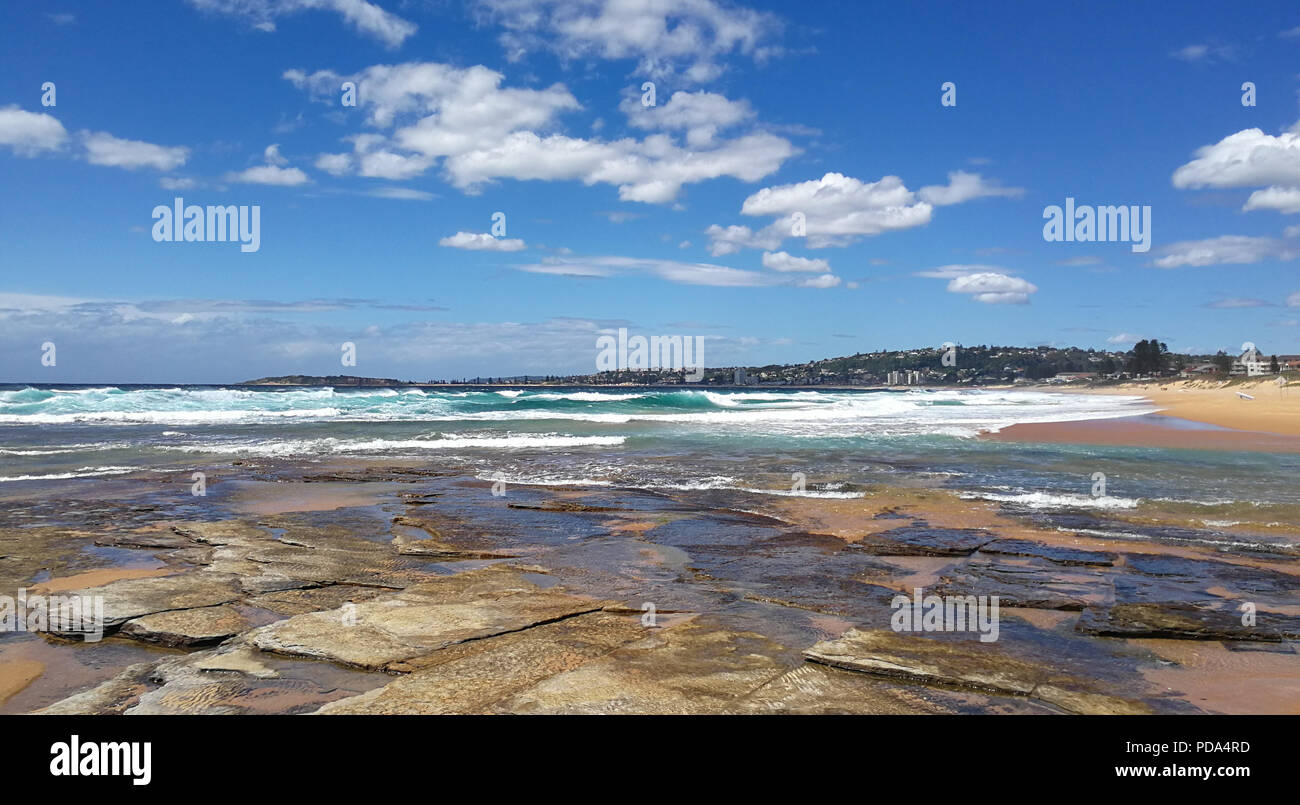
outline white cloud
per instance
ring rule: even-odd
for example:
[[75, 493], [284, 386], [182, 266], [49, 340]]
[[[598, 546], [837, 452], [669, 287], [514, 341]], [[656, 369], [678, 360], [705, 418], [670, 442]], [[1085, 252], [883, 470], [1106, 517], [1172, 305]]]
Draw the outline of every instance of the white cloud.
[[705, 263], [694, 263], [671, 260], [632, 258], [613, 256], [561, 257], [547, 258], [539, 263], [517, 266], [519, 270], [534, 273], [579, 277], [612, 277], [624, 275], [644, 275], [653, 276], [678, 284], [720, 287], [756, 287], [787, 286], [830, 289], [841, 284], [841, 278], [829, 273], [802, 279], [786, 278], [779, 275]]
[[478, 0], [487, 17], [506, 28], [500, 40], [512, 62], [535, 50], [551, 50], [564, 59], [596, 58], [637, 61], [637, 74], [655, 78], [673, 76], [698, 83], [713, 80], [724, 70], [720, 64], [736, 53], [749, 55], [760, 62], [779, 51], [779, 47], [764, 43], [781, 27], [773, 15], [711, 0], [656, 0], [652, 2], [620, 0]]
[[289, 162], [280, 153], [278, 144], [272, 144], [263, 151], [267, 165], [251, 167], [241, 171], [227, 173], [225, 177], [227, 181], [254, 184], [260, 184], [280, 186], [297, 186], [310, 182], [309, 177], [301, 170], [295, 167], [285, 167]]
[[979, 272], [955, 277], [947, 284], [947, 291], [954, 293], [968, 294], [976, 301], [989, 304], [1026, 304], [1033, 293], [1037, 292], [1037, 287], [1023, 279], [993, 272]]
[[710, 145], [719, 131], [734, 127], [755, 118], [754, 111], [747, 101], [732, 101], [718, 93], [676, 91], [667, 102], [651, 107], [642, 105], [641, 95], [633, 91], [625, 97], [620, 106], [632, 126], [640, 129], [685, 132], [687, 143], [695, 148]]
[[298, 168], [285, 168], [273, 165], [265, 165], [248, 168], [242, 171], [229, 173], [225, 177], [227, 181], [244, 183], [283, 186], [297, 186], [311, 181], [306, 174]]
[[9, 146], [18, 156], [34, 156], [43, 151], [51, 151], [60, 149], [67, 138], [67, 133], [60, 121], [48, 114], [27, 112], [16, 105], [0, 107], [0, 146]]
[[773, 276], [751, 271], [704, 263], [690, 263], [668, 260], [608, 256], [604, 257], [580, 257], [548, 258], [537, 264], [517, 266], [519, 270], [536, 273], [584, 277], [610, 277], [622, 274], [646, 274], [681, 284], [726, 287], [756, 287], [774, 284], [776, 280]]
[[273, 144], [264, 149], [264, 157], [268, 165], [282, 166], [287, 165], [288, 161], [280, 153], [278, 144]]
[[1300, 291], [1290, 294], [1287, 299], [1286, 303], [1288, 307], [1300, 307]]
[[194, 179], [186, 177], [161, 177], [159, 180], [159, 186], [164, 189], [171, 190], [187, 190], [196, 187], [197, 183]]
[[760, 132], [724, 142], [709, 150], [682, 149], [664, 135], [654, 135], [641, 142], [629, 139], [606, 143], [554, 135], [543, 138], [532, 132], [516, 132], [494, 147], [454, 156], [447, 161], [448, 173], [454, 185], [471, 189], [494, 179], [582, 180], [585, 184], [602, 183], [618, 186], [620, 200], [662, 204], [676, 199], [683, 185], [728, 176], [752, 183], [776, 170], [797, 151], [786, 139]]
[[978, 264], [949, 264], [915, 273], [917, 276], [941, 279], [950, 279], [978, 273], [984, 273], [1005, 274], [1007, 270], [998, 266]]
[[328, 10], [341, 15], [345, 21], [361, 33], [379, 40], [390, 48], [397, 48], [418, 29], [416, 25], [397, 16], [366, 0], [188, 0], [192, 5], [201, 10], [241, 17], [258, 30], [275, 31], [275, 18], [305, 10]]
[[1300, 212], [1300, 188], [1271, 186], [1265, 189], [1254, 191], [1247, 201], [1243, 209], [1247, 211], [1259, 209], [1270, 209], [1289, 214]]
[[1171, 57], [1188, 62], [1203, 62], [1210, 63], [1218, 61], [1228, 61], [1233, 60], [1236, 54], [1236, 48], [1230, 45], [1208, 44], [1197, 43], [1189, 45], [1171, 52]]
[[[812, 248], [845, 245], [860, 237], [924, 225], [931, 220], [932, 205], [916, 198], [898, 176], [884, 176], [878, 181], [869, 183], [837, 173], [827, 173], [821, 179], [786, 185], [763, 188], [744, 200], [741, 211], [744, 215], [776, 217], [773, 223], [756, 233], [748, 233], [749, 241], [760, 248], [775, 249], [785, 238], [793, 236], [799, 215], [803, 215], [808, 246]], [[732, 227], [727, 230], [711, 227], [710, 234], [730, 235], [718, 248], [729, 248], [724, 244], [740, 245], [749, 229]]]
[[1256, 127], [1237, 132], [1224, 138], [1217, 143], [1199, 148], [1195, 153], [1196, 158], [1175, 170], [1172, 179], [1174, 186], [1181, 189], [1193, 189], [1207, 187], [1221, 188], [1278, 186], [1289, 187], [1300, 186], [1300, 133], [1289, 131], [1277, 136], [1268, 135]]
[[1204, 59], [1209, 55], [1210, 49], [1208, 45], [1198, 44], [1192, 44], [1175, 51], [1171, 55], [1175, 58], [1187, 61], [1196, 61]]
[[996, 197], [1019, 197], [1025, 193], [1025, 189], [1017, 187], [1004, 187], [994, 181], [986, 180], [979, 174], [960, 171], [948, 172], [949, 185], [945, 186], [927, 186], [920, 189], [917, 194], [922, 200], [936, 206], [947, 206], [981, 198]]
[[841, 282], [841, 278], [832, 274], [827, 273], [817, 277], [801, 280], [796, 284], [801, 287], [820, 288], [829, 288], [838, 286]]
[[712, 256], [717, 257], [738, 252], [741, 248], [776, 249], [781, 245], [782, 237], [769, 229], [756, 232], [744, 225], [733, 225], [724, 228], [716, 224], [710, 226], [705, 232], [711, 239], [709, 250]]
[[830, 267], [828, 261], [821, 259], [802, 258], [793, 256], [783, 251], [777, 252], [765, 252], [762, 257], [762, 263], [764, 267], [781, 272], [830, 272]]
[[[788, 140], [759, 131], [731, 139], [716, 139], [722, 124], [709, 125], [702, 120], [707, 110], [727, 109], [727, 127], [747, 117], [744, 110], [721, 96], [687, 94], [666, 104], [667, 116], [636, 117], [634, 124], [673, 132], [611, 141], [570, 137], [557, 132], [559, 115], [582, 107], [560, 83], [541, 90], [503, 87], [504, 75], [482, 66], [463, 69], [435, 63], [411, 63], [393, 66], [373, 66], [349, 77], [325, 70], [310, 74], [300, 70], [286, 71], [285, 78], [319, 99], [336, 104], [341, 80], [355, 81], [369, 126], [389, 132], [352, 135], [353, 155], [327, 154], [318, 157], [317, 166], [339, 176], [352, 170], [361, 175], [398, 180], [417, 176], [441, 161], [447, 180], [466, 192], [477, 193], [483, 185], [501, 179], [556, 181], [571, 180], [617, 186], [621, 200], [654, 203], [673, 202], [684, 185], [727, 176], [753, 182], [773, 172], [797, 150]], [[689, 145], [683, 148], [673, 136], [683, 130]]]
[[385, 186], [364, 191], [364, 195], [380, 198], [403, 200], [428, 201], [436, 198], [435, 194], [410, 188], [389, 186]]
[[1259, 237], [1227, 235], [1204, 240], [1177, 242], [1162, 249], [1163, 255], [1154, 261], [1154, 265], [1161, 268], [1176, 268], [1186, 266], [1205, 266], [1221, 264], [1248, 264], [1270, 259], [1288, 261], [1300, 256], [1300, 250], [1278, 239]]
[[1106, 339], [1108, 344], [1134, 344], [1140, 340], [1144, 340], [1144, 336], [1131, 334], [1132, 333], [1123, 332], [1111, 336]]
[[334, 176], [342, 176], [352, 171], [352, 157], [347, 154], [320, 154], [314, 162], [314, 167]]
[[118, 138], [106, 132], [81, 131], [80, 135], [87, 159], [91, 164], [132, 169], [145, 167], [163, 171], [172, 170], [184, 164], [188, 160], [189, 149], [181, 146], [172, 147], [162, 146], [140, 141]]
[[441, 238], [439, 242], [439, 246], [478, 251], [492, 251], [511, 252], [526, 249], [526, 243], [521, 239], [498, 238], [486, 233], [472, 233], [459, 230], [455, 235]]

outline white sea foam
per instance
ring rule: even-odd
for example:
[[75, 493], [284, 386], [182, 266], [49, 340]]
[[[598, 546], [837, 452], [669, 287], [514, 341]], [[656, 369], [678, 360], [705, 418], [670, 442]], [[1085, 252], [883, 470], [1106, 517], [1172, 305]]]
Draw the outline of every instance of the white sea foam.
[[284, 457], [327, 453], [336, 454], [463, 449], [468, 450], [484, 450], [563, 449], [589, 447], [615, 447], [623, 444], [625, 436], [574, 436], [551, 434], [536, 435], [520, 435], [442, 438], [438, 439], [386, 439], [348, 440], [331, 437], [305, 440], [252, 441], [161, 446], [161, 450], [189, 453], [233, 454], [272, 457]]
[[29, 481], [64, 480], [78, 478], [122, 474], [140, 470], [136, 467], [120, 467], [106, 466], [104, 467], [83, 467], [73, 471], [40, 475], [0, 476], [0, 482]]
[[1025, 492], [1008, 494], [989, 492], [972, 492], [959, 494], [961, 498], [969, 500], [984, 500], [1012, 504], [1034, 509], [1081, 508], [1107, 509], [1111, 510], [1136, 508], [1141, 500], [1137, 499], [1108, 496], [1093, 496], [1067, 493], [1057, 494], [1042, 492]]

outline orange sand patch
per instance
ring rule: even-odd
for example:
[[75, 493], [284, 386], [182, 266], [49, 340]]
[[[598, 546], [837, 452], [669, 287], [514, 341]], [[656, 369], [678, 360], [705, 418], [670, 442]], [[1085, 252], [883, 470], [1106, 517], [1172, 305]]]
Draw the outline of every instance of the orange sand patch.
[[241, 488], [236, 497], [235, 507], [239, 512], [262, 515], [270, 515], [293, 512], [326, 511], [344, 508], [371, 506], [380, 503], [386, 495], [404, 487], [404, 485], [381, 482], [350, 482], [276, 483], [252, 481], [241, 483]]
[[982, 434], [987, 440], [1007, 442], [1087, 444], [1190, 449], [1290, 453], [1300, 452], [1300, 437], [1244, 430], [1202, 430], [1182, 429], [1124, 419], [1046, 423], [1029, 423], [1013, 425], [995, 433]]
[[1055, 629], [1062, 624], [1078, 618], [1078, 613], [1066, 611], [1012, 607], [1000, 607], [1001, 614], [1017, 617], [1037, 628], [1045, 630]]
[[966, 560], [966, 557], [893, 556], [875, 557], [882, 563], [898, 568], [903, 575], [888, 580], [871, 579], [872, 582], [910, 595], [917, 586], [923, 589], [936, 585], [945, 572]]
[[115, 581], [170, 575], [177, 571], [170, 568], [147, 569], [143, 568], [110, 568], [90, 571], [71, 576], [51, 579], [29, 587], [29, 592], [44, 594], [102, 586]]
[[25, 688], [42, 675], [45, 669], [44, 663], [33, 660], [16, 659], [0, 661], [0, 703], [4, 702]]
[[1141, 669], [1142, 676], [1164, 693], [1170, 693], [1211, 713], [1300, 715], [1300, 654], [1256, 651], [1229, 651], [1222, 642], [1154, 639], [1133, 639], [1129, 643], [1149, 650], [1161, 658], [1176, 663], [1172, 666], [1149, 666]]

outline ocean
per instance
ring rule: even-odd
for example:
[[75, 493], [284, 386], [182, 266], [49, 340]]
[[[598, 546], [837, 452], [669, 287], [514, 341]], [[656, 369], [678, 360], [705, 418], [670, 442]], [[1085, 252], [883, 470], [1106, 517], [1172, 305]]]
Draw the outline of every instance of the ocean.
[[432, 466], [505, 483], [691, 490], [729, 489], [828, 498], [861, 497], [875, 484], [924, 484], [956, 490], [963, 495], [1032, 510], [1076, 509], [1130, 511], [1149, 504], [1200, 511], [1211, 524], [1291, 518], [1300, 504], [1300, 458], [1293, 454], [1194, 450], [1196, 428], [1187, 429], [1189, 449], [1021, 443], [980, 439], [980, 433], [1018, 424], [1141, 417], [1163, 421], [1143, 398], [1009, 390], [781, 390], [576, 387], [516, 388], [373, 388], [197, 386], [0, 386], [0, 486], [202, 469], [237, 461], [306, 465], [349, 458], [424, 460]]

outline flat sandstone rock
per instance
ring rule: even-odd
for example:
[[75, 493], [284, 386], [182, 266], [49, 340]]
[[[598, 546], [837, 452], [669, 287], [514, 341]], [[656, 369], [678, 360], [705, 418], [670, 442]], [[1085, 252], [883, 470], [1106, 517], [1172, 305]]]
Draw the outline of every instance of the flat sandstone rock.
[[838, 639], [820, 642], [802, 653], [806, 659], [831, 666], [926, 684], [970, 688], [987, 692], [1031, 697], [1071, 712], [1090, 714], [1148, 711], [1145, 705], [1090, 691], [1073, 680], [1061, 678], [1051, 667], [1010, 656], [999, 644], [956, 640], [940, 640], [901, 634], [888, 630], [869, 630], [851, 629]]
[[415, 585], [402, 592], [331, 610], [301, 614], [249, 632], [248, 643], [263, 651], [321, 659], [367, 669], [380, 669], [468, 640], [506, 633], [600, 609], [603, 604], [592, 599], [540, 588], [486, 592], [476, 598], [471, 592], [463, 600], [448, 601], [436, 582]]
[[132, 620], [126, 623], [119, 632], [121, 636], [172, 647], [206, 646], [221, 642], [250, 628], [252, 624], [245, 616], [231, 605], [215, 606], [156, 613]]
[[323, 706], [318, 714], [459, 714], [487, 712], [496, 702], [557, 674], [569, 671], [622, 645], [646, 636], [647, 628], [640, 625], [639, 616], [622, 616], [604, 612], [592, 612], [541, 626], [454, 646], [419, 659], [436, 664], [413, 671], [380, 688]]

